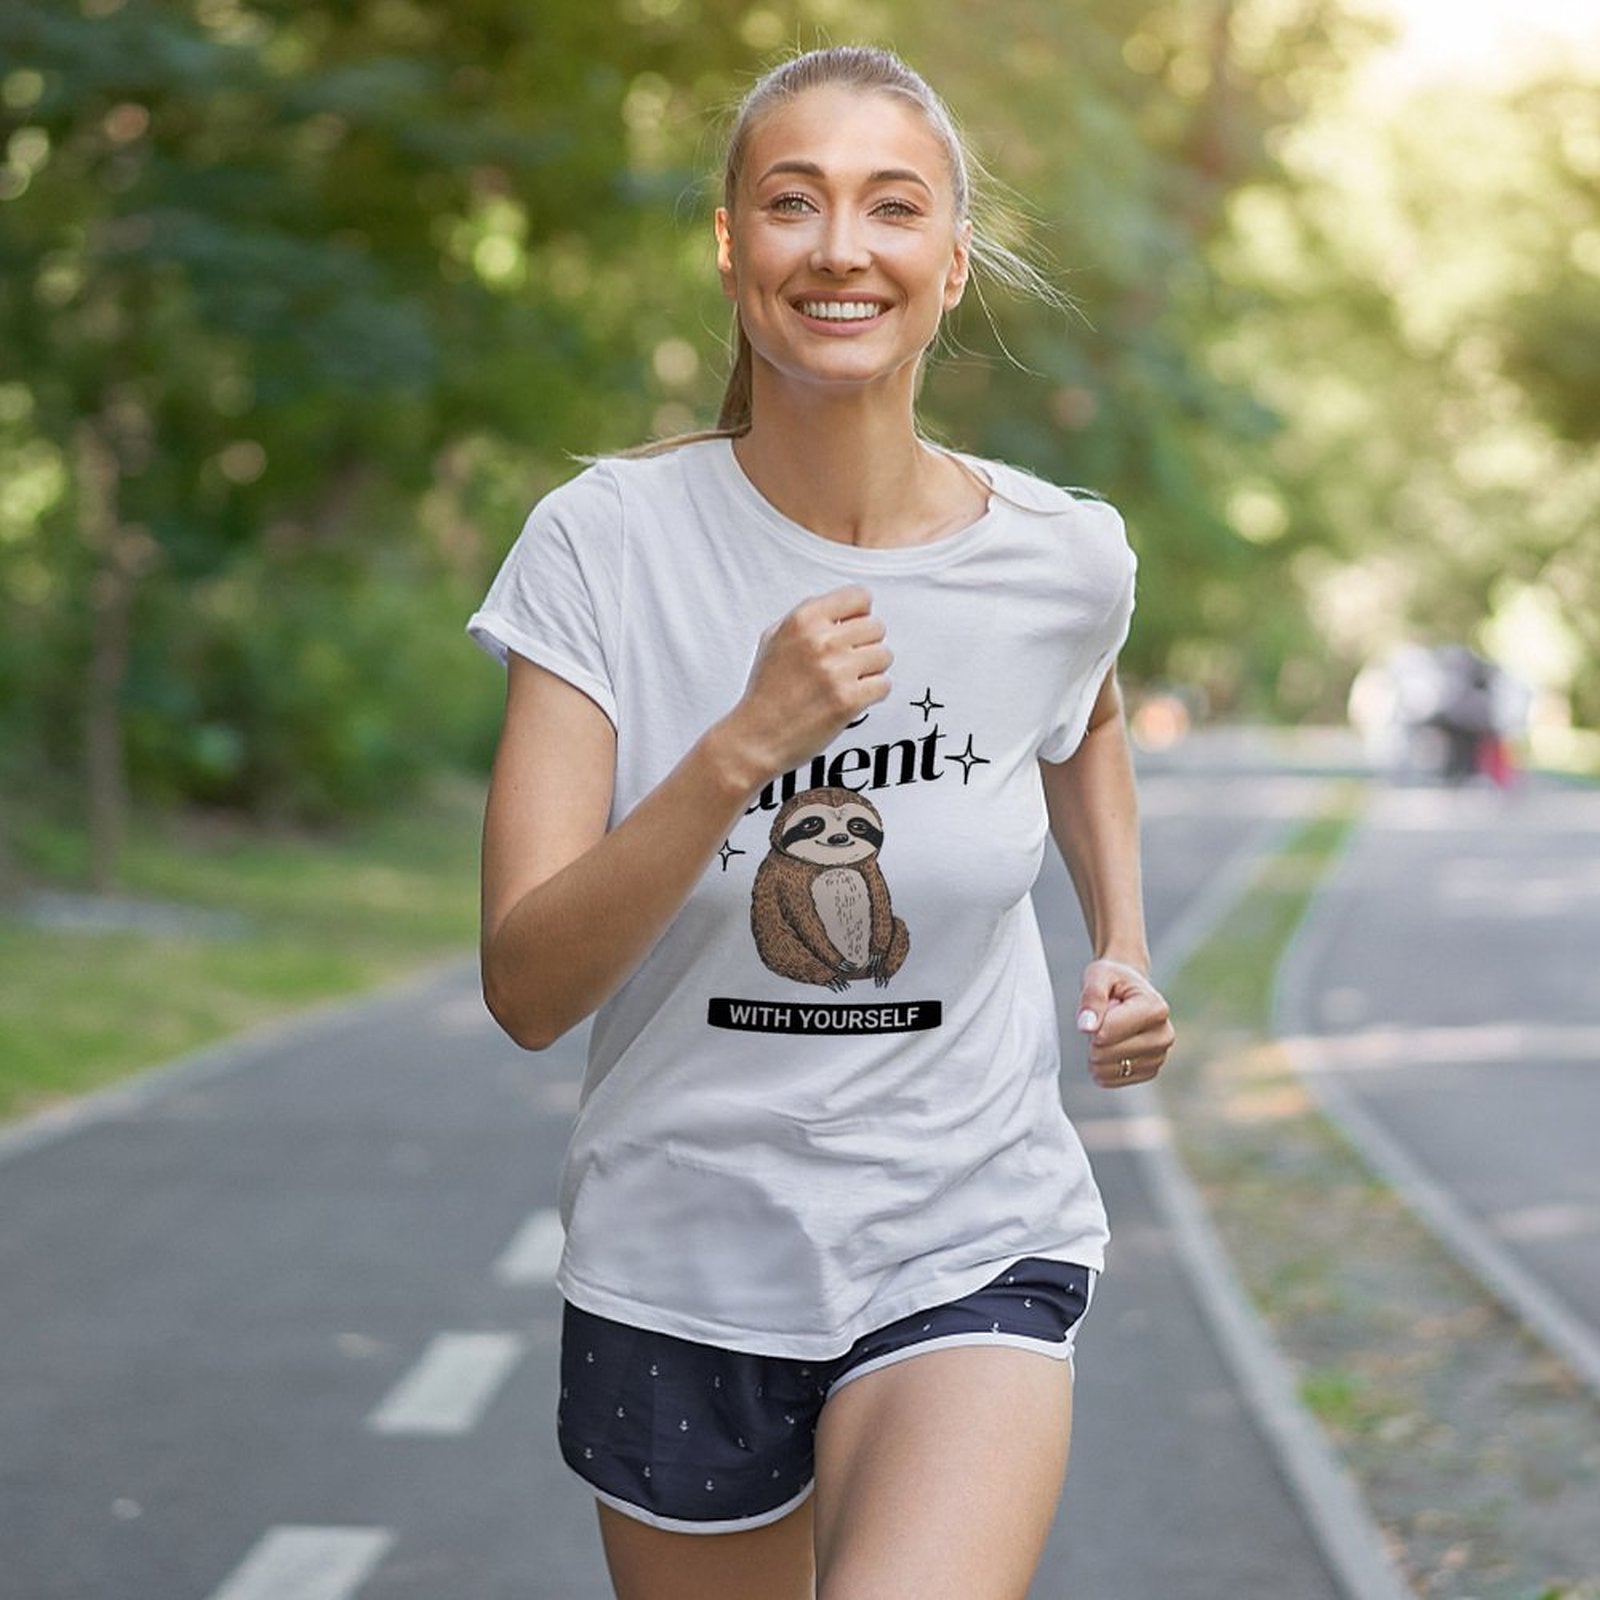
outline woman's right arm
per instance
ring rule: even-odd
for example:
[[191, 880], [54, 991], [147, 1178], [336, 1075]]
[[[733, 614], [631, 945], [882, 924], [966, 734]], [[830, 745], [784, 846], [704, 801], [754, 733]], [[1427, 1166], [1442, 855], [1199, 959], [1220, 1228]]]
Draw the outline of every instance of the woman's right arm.
[[637, 968], [684, 904], [700, 875], [762, 784], [825, 746], [846, 724], [890, 691], [885, 672], [891, 658], [865, 589], [853, 586], [805, 601], [764, 636], [744, 694], [735, 707], [702, 735], [666, 777], [608, 832], [615, 764], [615, 731], [598, 705], [562, 678], [514, 654], [508, 658], [508, 706], [489, 790], [484, 829], [481, 952], [484, 995], [490, 1011], [512, 1039], [531, 1049], [543, 1049], [600, 1006]]

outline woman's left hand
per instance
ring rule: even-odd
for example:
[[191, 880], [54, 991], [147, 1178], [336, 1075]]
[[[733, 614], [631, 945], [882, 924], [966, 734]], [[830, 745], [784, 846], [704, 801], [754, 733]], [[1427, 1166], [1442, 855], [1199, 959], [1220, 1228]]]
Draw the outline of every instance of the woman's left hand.
[[1089, 1036], [1089, 1067], [1094, 1078], [1102, 1087], [1116, 1088], [1153, 1079], [1164, 1063], [1175, 1038], [1166, 1001], [1139, 967], [1111, 959], [1097, 959], [1086, 967], [1077, 1021], [1079, 1031]]

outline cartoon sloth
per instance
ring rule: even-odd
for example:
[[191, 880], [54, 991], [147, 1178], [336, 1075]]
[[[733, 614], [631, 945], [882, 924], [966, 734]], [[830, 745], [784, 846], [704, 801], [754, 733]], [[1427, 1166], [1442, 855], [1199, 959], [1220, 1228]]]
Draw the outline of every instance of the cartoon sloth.
[[910, 946], [906, 923], [893, 916], [889, 892], [876, 858], [883, 840], [882, 818], [872, 804], [849, 788], [823, 787], [799, 792], [780, 809], [771, 827], [771, 849], [755, 875], [751, 911], [752, 932], [762, 961], [771, 971], [794, 980], [844, 990], [850, 982], [869, 977], [881, 987], [901, 968]]

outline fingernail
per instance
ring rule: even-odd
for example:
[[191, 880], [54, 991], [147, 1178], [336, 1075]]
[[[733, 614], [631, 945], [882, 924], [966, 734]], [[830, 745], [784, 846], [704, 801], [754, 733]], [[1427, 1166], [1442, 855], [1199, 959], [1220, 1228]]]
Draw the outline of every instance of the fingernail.
[[1078, 1015], [1076, 1021], [1077, 1028], [1080, 1032], [1089, 1033], [1096, 1031], [1099, 1025], [1099, 1017], [1095, 1011], [1088, 1009], [1084, 1009]]

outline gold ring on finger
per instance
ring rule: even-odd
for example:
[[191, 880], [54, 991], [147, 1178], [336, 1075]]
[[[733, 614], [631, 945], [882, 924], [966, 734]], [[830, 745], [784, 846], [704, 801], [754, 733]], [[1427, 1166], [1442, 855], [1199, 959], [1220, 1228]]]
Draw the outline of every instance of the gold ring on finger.
[[1125, 1079], [1130, 1078], [1134, 1064], [1131, 1058], [1122, 1058], [1119, 1063], [1120, 1069], [1120, 1078]]

